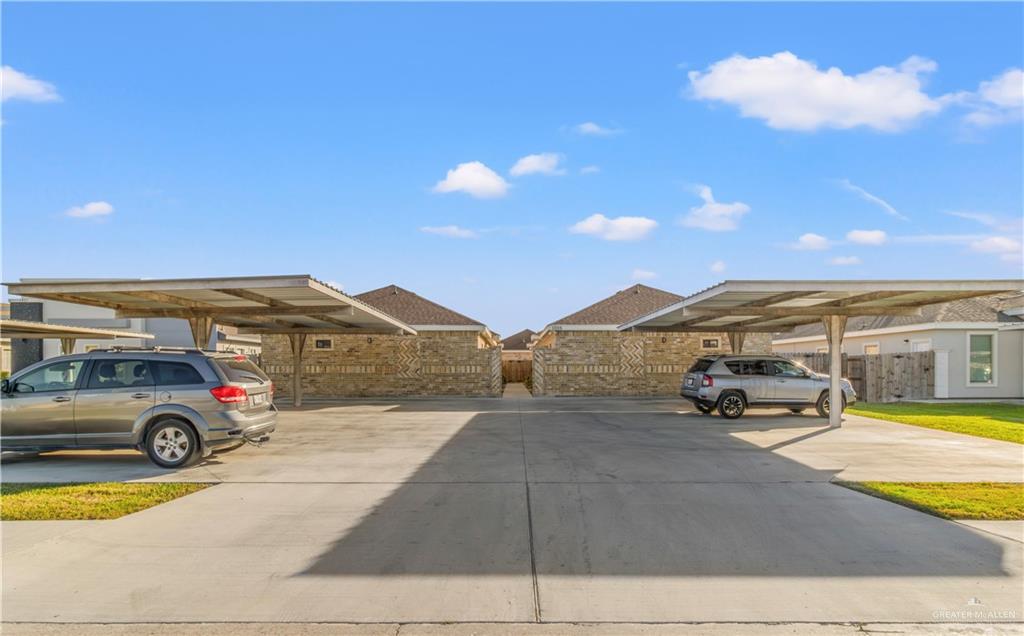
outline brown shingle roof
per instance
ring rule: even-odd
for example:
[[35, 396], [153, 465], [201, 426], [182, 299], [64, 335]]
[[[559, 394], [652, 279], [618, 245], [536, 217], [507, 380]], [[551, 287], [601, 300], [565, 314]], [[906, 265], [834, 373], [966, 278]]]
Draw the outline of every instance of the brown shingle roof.
[[527, 350], [528, 346], [536, 332], [529, 329], [525, 329], [517, 333], [502, 340], [501, 343], [505, 350]]
[[[922, 307], [920, 316], [884, 316], [856, 317], [849, 320], [846, 329], [846, 335], [852, 335], [858, 331], [896, 327], [939, 322], [982, 322], [1015, 321], [1015, 318], [1000, 313], [1000, 310], [1020, 305], [1022, 299], [1019, 295], [1012, 297], [1004, 295], [962, 299], [945, 303]], [[816, 323], [798, 327], [789, 332], [776, 335], [776, 339], [818, 336], [824, 336], [823, 325]]]
[[618, 325], [653, 312], [683, 299], [684, 297], [659, 289], [640, 284], [636, 284], [583, 309], [553, 322], [552, 324], [579, 325]]
[[354, 297], [410, 325], [483, 326], [480, 322], [452, 310], [395, 285], [384, 287], [359, 294]]

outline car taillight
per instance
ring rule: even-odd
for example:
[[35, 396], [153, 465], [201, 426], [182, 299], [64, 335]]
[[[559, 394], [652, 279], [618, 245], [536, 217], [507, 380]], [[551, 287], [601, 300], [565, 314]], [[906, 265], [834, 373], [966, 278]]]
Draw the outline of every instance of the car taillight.
[[272, 397], [274, 394], [275, 390], [275, 386], [273, 382], [271, 382], [270, 385], [269, 389], [269, 393]]
[[702, 376], [701, 387], [714, 387], [714, 382], [713, 377], [706, 374]]
[[210, 389], [210, 393], [221, 403], [236, 403], [248, 401], [248, 396], [246, 391], [243, 387], [231, 386], [221, 386]]

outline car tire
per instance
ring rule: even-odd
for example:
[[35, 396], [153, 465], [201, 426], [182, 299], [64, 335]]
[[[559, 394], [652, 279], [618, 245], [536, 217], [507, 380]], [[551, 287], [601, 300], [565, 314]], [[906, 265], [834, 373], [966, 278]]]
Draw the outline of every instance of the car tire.
[[715, 405], [709, 405], [701, 403], [695, 403], [694, 405], [697, 409], [697, 410], [703, 414], [711, 414], [715, 409]]
[[734, 391], [726, 391], [721, 394], [717, 403], [716, 407], [720, 415], [727, 419], [736, 419], [742, 416], [746, 408], [746, 403], [741, 393]]
[[805, 409], [799, 408], [800, 409], [794, 408], [789, 409], [789, 410], [792, 414], [796, 414], [798, 415], [803, 413]]
[[182, 420], [176, 419], [170, 419], [157, 423], [148, 433], [146, 443], [146, 454], [153, 463], [163, 468], [171, 469], [184, 467], [196, 461], [201, 455], [197, 436], [190, 425]]
[[[829, 391], [826, 390], [820, 395], [815, 407], [819, 416], [823, 418], [829, 418]], [[845, 410], [847, 406], [847, 401], [845, 395], [843, 397], [843, 410]]]

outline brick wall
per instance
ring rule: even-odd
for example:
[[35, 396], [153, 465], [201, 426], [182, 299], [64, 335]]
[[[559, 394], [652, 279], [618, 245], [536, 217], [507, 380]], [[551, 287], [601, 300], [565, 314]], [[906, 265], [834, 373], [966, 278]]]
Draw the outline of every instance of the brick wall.
[[[554, 341], [550, 346], [533, 348], [533, 395], [559, 396], [677, 396], [682, 375], [699, 355], [731, 353], [727, 334], [675, 332], [559, 331], [555, 334]], [[746, 337], [742, 353], [771, 353], [770, 334], [750, 333]], [[718, 340], [718, 348], [704, 348], [702, 340], [710, 338]]]
[[[375, 397], [431, 395], [496, 396], [501, 395], [501, 361], [499, 348], [483, 346], [477, 332], [467, 331], [425, 332], [415, 336], [373, 335], [308, 335], [303, 355], [303, 397]], [[279, 395], [290, 396], [292, 389], [292, 355], [288, 337], [283, 335], [264, 335], [262, 342], [262, 365], [274, 382]], [[316, 339], [332, 338], [333, 350], [320, 350], [313, 347]]]

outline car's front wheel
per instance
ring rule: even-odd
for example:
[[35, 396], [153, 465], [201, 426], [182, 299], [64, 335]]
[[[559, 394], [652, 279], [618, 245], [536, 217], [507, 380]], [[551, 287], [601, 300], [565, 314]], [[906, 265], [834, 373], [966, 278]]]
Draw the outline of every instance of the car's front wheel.
[[157, 465], [163, 468], [180, 468], [188, 465], [196, 460], [200, 456], [198, 440], [190, 425], [182, 421], [174, 419], [161, 422], [152, 428], [147, 436], [146, 449], [149, 459]]
[[742, 416], [745, 411], [746, 406], [743, 397], [740, 393], [733, 391], [726, 391], [720, 397], [717, 404], [717, 408], [720, 414], [727, 419], [736, 419]]
[[[819, 416], [825, 418], [829, 418], [830, 406], [829, 391], [824, 391], [819, 398], [816, 405], [816, 410]], [[842, 397], [843, 409], [845, 410], [847, 403], [845, 395]]]

